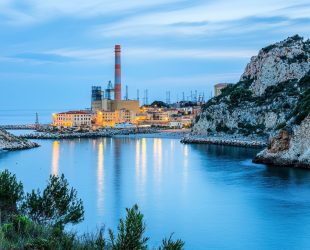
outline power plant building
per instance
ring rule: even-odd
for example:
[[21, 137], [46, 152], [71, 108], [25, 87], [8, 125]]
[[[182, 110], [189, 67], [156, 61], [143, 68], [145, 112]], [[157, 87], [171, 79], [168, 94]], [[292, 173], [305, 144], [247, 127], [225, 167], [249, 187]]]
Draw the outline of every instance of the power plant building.
[[[122, 95], [121, 72], [121, 45], [115, 45], [115, 70], [114, 89], [111, 84], [113, 83], [109, 82], [107, 88], [104, 90], [101, 89], [101, 86], [92, 86], [91, 103], [91, 110], [95, 112], [98, 111], [108, 111], [113, 112], [124, 109], [137, 113], [139, 112], [139, 100], [129, 100], [126, 91], [126, 100], [122, 100]], [[114, 100], [112, 98], [114, 92]]]

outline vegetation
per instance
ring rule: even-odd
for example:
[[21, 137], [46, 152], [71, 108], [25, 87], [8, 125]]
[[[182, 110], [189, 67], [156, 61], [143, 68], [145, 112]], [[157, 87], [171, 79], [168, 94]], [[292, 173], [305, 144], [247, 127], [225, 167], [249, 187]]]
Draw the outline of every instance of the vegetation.
[[261, 49], [265, 52], [266, 53], [267, 53], [271, 50], [277, 46], [274, 44], [267, 46]]
[[[64, 229], [67, 224], [76, 224], [83, 220], [84, 216], [84, 210], [82, 201], [77, 198], [77, 193], [74, 188], [70, 188], [68, 182], [63, 175], [61, 177], [51, 176], [43, 193], [39, 190], [24, 195], [22, 183], [16, 180], [16, 176], [6, 170], [0, 173], [0, 212], [1, 216], [0, 225], [0, 249], [6, 249], [15, 250], [19, 249], [56, 250], [60, 250], [64, 249], [69, 250], [101, 250], [105, 249], [118, 250], [125, 250], [129, 249], [136, 250], [148, 249], [148, 242], [149, 238], [144, 236], [146, 227], [137, 205], [135, 205], [130, 209], [126, 209], [127, 215], [125, 219], [121, 219], [118, 228], [117, 235], [110, 229], [108, 238], [104, 238], [104, 230], [100, 229], [97, 233], [79, 236], [73, 232], [69, 232]], [[172, 241], [172, 234], [169, 238], [163, 240], [159, 250], [180, 250], [184, 248], [184, 242], [180, 240]]]
[[27, 194], [26, 199], [22, 206], [23, 209], [28, 216], [35, 222], [42, 224], [47, 224], [58, 227], [62, 228], [69, 223], [76, 224], [83, 220], [84, 212], [83, 204], [81, 200], [77, 198], [77, 193], [75, 189], [67, 187], [70, 186], [62, 173], [61, 177], [54, 176], [50, 176], [50, 178], [47, 186], [44, 190], [42, 194], [39, 190], [37, 191], [33, 191], [29, 194]]
[[166, 103], [162, 101], [156, 101], [152, 102], [150, 106], [160, 108], [169, 108], [169, 104]]
[[17, 212], [17, 204], [22, 200], [23, 196], [23, 186], [21, 182], [17, 182], [16, 177], [15, 175], [11, 175], [9, 171], [5, 169], [5, 171], [1, 173], [0, 178], [0, 222], [8, 220], [11, 214], [13, 214]]
[[290, 115], [295, 117], [295, 122], [296, 124], [300, 124], [310, 113], [310, 88], [308, 88], [301, 96], [298, 101], [297, 105], [295, 109], [292, 113], [292, 114]]

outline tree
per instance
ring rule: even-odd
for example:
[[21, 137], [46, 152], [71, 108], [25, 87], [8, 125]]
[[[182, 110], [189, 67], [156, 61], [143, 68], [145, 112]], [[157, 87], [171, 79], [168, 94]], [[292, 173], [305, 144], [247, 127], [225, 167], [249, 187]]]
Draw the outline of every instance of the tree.
[[24, 192], [23, 191], [23, 186], [21, 182], [17, 182], [15, 174], [13, 176], [8, 170], [4, 170], [4, 171], [0, 173], [0, 222], [3, 220], [7, 220], [8, 216], [8, 215], [13, 214], [17, 212], [17, 203], [21, 201], [23, 197]]
[[116, 239], [111, 228], [109, 232], [112, 248], [114, 250], [125, 250], [129, 249], [134, 250], [142, 250], [147, 249], [147, 242], [149, 238], [143, 236], [145, 229], [145, 224], [143, 221], [143, 216], [140, 212], [137, 205], [134, 205], [131, 209], [127, 208], [126, 209], [127, 214], [125, 220], [121, 219], [118, 227], [118, 234]]
[[73, 188], [69, 188], [69, 184], [62, 173], [61, 177], [51, 175], [49, 179], [47, 187], [44, 189], [42, 195], [40, 190], [34, 190], [30, 193], [27, 194], [26, 199], [22, 207], [32, 220], [40, 224], [49, 224], [53, 226], [56, 226], [62, 229], [65, 225], [69, 223], [76, 224], [84, 219], [84, 209], [83, 205], [82, 200], [77, 198], [77, 191]]
[[169, 106], [170, 105], [162, 101], [155, 101], [154, 102], [153, 101], [151, 105], [152, 107], [163, 108], [168, 108]]
[[171, 233], [171, 235], [168, 239], [166, 238], [162, 240], [162, 246], [158, 248], [160, 249], [158, 250], [180, 250], [184, 249], [184, 247], [185, 243], [181, 240], [179, 239], [175, 241], [172, 240], [173, 233], [172, 235]]

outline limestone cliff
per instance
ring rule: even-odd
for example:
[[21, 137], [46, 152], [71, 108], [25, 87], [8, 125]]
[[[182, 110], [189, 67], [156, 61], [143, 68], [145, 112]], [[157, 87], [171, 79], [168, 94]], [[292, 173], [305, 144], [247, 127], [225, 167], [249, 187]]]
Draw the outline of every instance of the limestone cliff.
[[292, 124], [296, 115], [292, 113], [296, 108], [301, 95], [309, 88], [310, 82], [310, 40], [304, 41], [300, 36], [294, 36], [283, 41], [269, 46], [260, 50], [258, 56], [253, 57], [247, 66], [238, 83], [227, 87], [223, 90], [221, 95], [210, 100], [204, 105], [203, 110], [193, 127], [193, 134], [199, 135], [222, 134], [255, 135], [268, 137], [287, 125]]
[[271, 139], [270, 144], [268, 148], [262, 151], [254, 158], [253, 162], [270, 164], [282, 166], [286, 166], [301, 167], [310, 168], [310, 115], [307, 118], [303, 120], [300, 126], [294, 126], [293, 131], [288, 131], [285, 129], [279, 132], [280, 133]]
[[0, 150], [12, 150], [27, 149], [31, 148], [38, 147], [38, 144], [33, 142], [27, 141], [29, 140], [19, 138], [11, 134], [4, 130], [0, 129]]
[[[225, 88], [220, 96], [211, 99], [204, 106], [201, 114], [194, 125], [191, 135], [200, 136], [223, 136], [230, 135], [247, 137], [252, 136], [263, 138], [270, 141], [270, 146], [257, 157], [256, 162], [268, 162], [277, 164], [285, 159], [287, 164], [294, 162], [295, 165], [302, 165], [309, 160], [310, 155], [307, 147], [301, 145], [310, 145], [310, 139], [309, 134], [303, 138], [301, 134], [306, 133], [309, 128], [309, 118], [306, 119], [310, 112], [310, 40], [304, 41], [304, 39], [296, 35], [285, 40], [266, 47], [260, 50], [257, 56], [252, 57], [250, 62], [247, 66], [238, 83]], [[280, 160], [277, 163], [275, 159]]]

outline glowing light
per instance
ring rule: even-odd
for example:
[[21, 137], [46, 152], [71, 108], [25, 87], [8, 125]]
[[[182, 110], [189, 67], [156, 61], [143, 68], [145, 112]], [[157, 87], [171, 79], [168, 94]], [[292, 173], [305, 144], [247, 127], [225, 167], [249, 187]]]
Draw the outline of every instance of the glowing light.
[[58, 175], [59, 163], [59, 141], [54, 141], [53, 143], [52, 160], [52, 165], [51, 174], [56, 176]]

